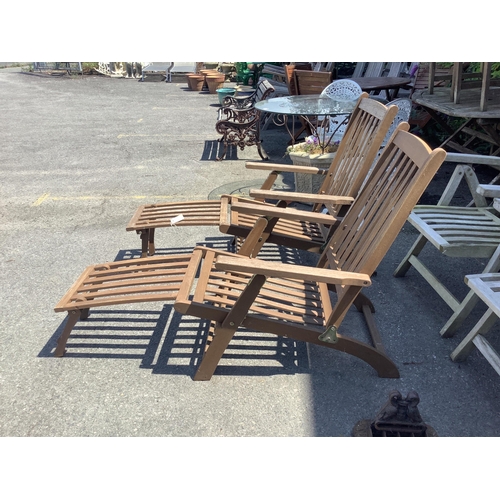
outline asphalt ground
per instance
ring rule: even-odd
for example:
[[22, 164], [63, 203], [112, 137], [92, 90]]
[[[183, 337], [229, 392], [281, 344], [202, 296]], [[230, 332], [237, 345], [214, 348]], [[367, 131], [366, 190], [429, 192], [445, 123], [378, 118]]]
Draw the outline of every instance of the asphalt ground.
[[[154, 202], [213, 198], [224, 192], [242, 193], [261, 184], [262, 172], [244, 169], [245, 160], [260, 160], [255, 147], [233, 152], [222, 162], [213, 161], [218, 137], [214, 127], [218, 108], [217, 95], [189, 91], [185, 82], [138, 81], [97, 76], [52, 77], [22, 73], [19, 68], [0, 69], [1, 181], [0, 213], [1, 247], [1, 380], [0, 435], [6, 437], [219, 437], [349, 437], [358, 420], [373, 419], [394, 388], [404, 395], [414, 389], [420, 396], [419, 412], [441, 437], [500, 436], [499, 378], [491, 366], [476, 351], [462, 364], [453, 363], [448, 356], [484, 311], [479, 305], [454, 338], [442, 339], [438, 333], [451, 312], [414, 270], [399, 280], [391, 275], [417, 235], [407, 224], [384, 259], [367, 293], [376, 307], [376, 318], [387, 352], [400, 369], [401, 379], [382, 379], [364, 362], [336, 351], [240, 331], [209, 383], [192, 380], [199, 357], [199, 343], [204, 337], [204, 324], [174, 312], [171, 304], [142, 304], [92, 312], [90, 320], [75, 327], [64, 358], [53, 357], [56, 340], [64, 327], [65, 315], [52, 309], [87, 265], [140, 256], [139, 236], [124, 230], [137, 205]], [[158, 230], [158, 253], [186, 252], [199, 243], [227, 249], [230, 239], [213, 228], [185, 228]], [[482, 259], [446, 259], [430, 247], [422, 254], [442, 280], [462, 298], [467, 292], [463, 275], [479, 271], [486, 265]], [[283, 129], [272, 126], [263, 133], [265, 147], [272, 161], [289, 163], [283, 153], [289, 136]], [[314, 256], [270, 246], [265, 248], [263, 258], [315, 264]], [[344, 322], [345, 330], [364, 336], [367, 331], [359, 313], [351, 311]], [[444, 182], [432, 182], [426, 196], [438, 196]], [[282, 187], [292, 188], [292, 180], [284, 177]], [[444, 165], [441, 175], [447, 176], [451, 170]]]

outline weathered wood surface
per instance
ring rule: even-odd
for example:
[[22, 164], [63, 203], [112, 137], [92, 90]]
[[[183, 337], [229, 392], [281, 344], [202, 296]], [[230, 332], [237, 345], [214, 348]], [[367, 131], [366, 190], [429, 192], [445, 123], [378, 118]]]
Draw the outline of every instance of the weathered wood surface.
[[[393, 274], [397, 277], [403, 277], [412, 266], [421, 275], [450, 308], [454, 312], [439, 333], [445, 337], [450, 337], [455, 333], [470, 313], [478, 299], [472, 291], [460, 302], [455, 295], [442, 284], [438, 277], [431, 272], [420, 258], [420, 254], [427, 243], [431, 244], [443, 255], [456, 258], [481, 258], [489, 259], [482, 273], [500, 271], [500, 219], [491, 206], [491, 201], [485, 197], [494, 193], [493, 186], [480, 185], [474, 170], [468, 163], [476, 163], [476, 170], [480, 164], [498, 164], [498, 158], [486, 156], [472, 155], [447, 154], [446, 161], [458, 163], [437, 205], [416, 205], [407, 219], [420, 234]], [[467, 182], [475, 206], [451, 206], [455, 192], [462, 181]]]
[[451, 88], [434, 88], [434, 92], [431, 96], [427, 90], [413, 93], [412, 99], [415, 103], [438, 112], [454, 117], [482, 119], [491, 119], [500, 120], [500, 98], [496, 97], [488, 102], [488, 109], [485, 111], [480, 111], [481, 88], [462, 90], [459, 103], [454, 103], [451, 98]]
[[410, 84], [412, 79], [403, 77], [354, 77], [349, 79], [359, 84], [363, 91], [383, 90], [400, 88]]
[[494, 369], [500, 376], [500, 357], [497, 352], [485, 337], [500, 315], [500, 274], [496, 273], [483, 273], [485, 274], [470, 275], [466, 276], [465, 281], [478, 298], [482, 300], [489, 308], [469, 333], [451, 354], [452, 360], [457, 362], [464, 361], [474, 346], [479, 350]]

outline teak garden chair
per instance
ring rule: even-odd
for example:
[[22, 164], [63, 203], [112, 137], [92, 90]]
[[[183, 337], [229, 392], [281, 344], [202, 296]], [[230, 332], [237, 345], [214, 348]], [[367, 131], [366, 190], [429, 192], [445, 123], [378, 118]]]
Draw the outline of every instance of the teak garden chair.
[[[241, 327], [312, 343], [354, 355], [371, 365], [381, 377], [399, 378], [398, 369], [385, 352], [372, 318], [373, 306], [360, 291], [371, 284], [370, 277], [392, 244], [414, 206], [446, 156], [443, 149], [431, 150], [420, 138], [399, 129], [385, 148], [373, 173], [328, 242], [315, 267], [269, 262], [249, 257], [249, 247], [268, 222], [260, 218], [251, 236], [245, 242], [244, 254], [236, 255], [203, 247], [196, 247], [191, 254], [135, 259], [89, 267], [55, 307], [56, 312], [68, 311], [69, 318], [56, 348], [56, 357], [64, 354], [66, 342], [77, 319], [87, 316], [90, 308], [137, 302], [173, 301], [176, 312], [211, 321], [213, 334], [207, 341], [205, 351], [194, 380], [209, 380], [235, 332]], [[364, 313], [374, 345], [338, 333], [341, 323], [352, 304]], [[337, 301], [333, 300], [331, 292], [336, 292]]]
[[333, 71], [311, 71], [296, 69], [294, 71], [294, 79], [297, 95], [319, 95], [323, 90], [326, 87], [333, 81]]
[[[248, 162], [245, 167], [269, 171], [268, 177], [259, 190], [251, 190], [249, 194], [257, 200], [246, 200], [233, 196], [224, 196], [219, 200], [210, 200], [187, 202], [175, 202], [140, 206], [126, 227], [126, 231], [136, 231], [142, 239], [142, 258], [155, 253], [155, 229], [173, 226], [219, 226], [221, 232], [245, 239], [259, 216], [271, 217], [275, 226], [269, 225], [261, 243], [269, 242], [317, 252], [325, 242], [322, 226], [334, 224], [342, 205], [349, 204], [357, 194], [397, 112], [397, 106], [389, 107], [370, 99], [366, 93], [360, 97], [350, 119], [348, 127], [330, 167], [324, 170], [314, 167], [279, 164]], [[326, 175], [318, 194], [310, 194], [275, 190], [271, 189], [280, 172], [295, 172]], [[264, 199], [279, 200], [282, 206], [293, 202], [314, 203], [312, 212], [278, 207], [271, 203], [265, 203]], [[328, 208], [328, 214], [321, 213], [324, 206]], [[310, 220], [304, 220], [305, 214], [309, 214]]]
[[[407, 219], [420, 233], [415, 242], [394, 272], [394, 276], [403, 277], [412, 266], [439, 295], [454, 312], [439, 333], [444, 337], [451, 337], [470, 313], [477, 302], [478, 296], [471, 290], [465, 298], [461, 301], [432, 273], [419, 256], [427, 242], [431, 243], [440, 253], [446, 256], [458, 258], [482, 258], [490, 259], [481, 273], [500, 272], [500, 218], [497, 211], [492, 207], [488, 199], [500, 195], [500, 191], [494, 190], [500, 186], [480, 185], [472, 165], [487, 165], [500, 170], [500, 158], [482, 155], [469, 155], [449, 152], [445, 161], [458, 163], [437, 205], [416, 205]], [[473, 197], [472, 206], [452, 206], [451, 202], [462, 179], [466, 181]]]

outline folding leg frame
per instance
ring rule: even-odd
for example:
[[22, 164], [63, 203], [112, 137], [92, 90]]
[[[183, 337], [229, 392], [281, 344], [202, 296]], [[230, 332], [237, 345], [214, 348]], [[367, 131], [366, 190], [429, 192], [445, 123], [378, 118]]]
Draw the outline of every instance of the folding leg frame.
[[457, 362], [464, 361], [475, 345], [500, 376], [500, 358], [498, 354], [485, 337], [500, 316], [500, 273], [486, 273], [488, 274], [470, 275], [466, 276], [466, 282], [471, 289], [471, 293], [478, 299], [482, 300], [488, 305], [488, 309], [469, 333], [452, 353], [451, 356], [452, 360]]

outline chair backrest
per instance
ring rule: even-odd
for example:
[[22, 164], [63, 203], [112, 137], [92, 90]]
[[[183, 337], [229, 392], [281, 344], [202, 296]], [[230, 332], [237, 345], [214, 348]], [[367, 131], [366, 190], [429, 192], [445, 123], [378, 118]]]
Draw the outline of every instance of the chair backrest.
[[254, 103], [269, 98], [273, 94], [275, 90], [272, 84], [266, 79], [261, 79], [258, 84], [255, 93]]
[[401, 75], [404, 71], [406, 67], [407, 63], [401, 62], [390, 62], [392, 63], [388, 63], [388, 68], [386, 68], [387, 73], [388, 74], [383, 76], [394, 77], [400, 77]]
[[296, 70], [306, 70], [310, 71], [312, 68], [310, 63], [300, 63], [298, 64], [290, 64], [284, 66], [285, 74], [285, 80], [287, 84], [290, 95], [298, 95], [295, 83], [294, 72]]
[[[363, 93], [356, 104], [345, 133], [340, 143], [336, 154], [318, 194], [333, 194], [337, 196], [347, 196], [356, 197], [375, 158], [383, 140], [397, 112], [397, 106], [388, 106], [369, 98], [368, 93]], [[331, 215], [337, 214], [341, 207], [331, 203], [325, 205]], [[318, 211], [323, 207], [315, 204], [313, 210]]]
[[312, 70], [317, 71], [334, 71], [335, 63], [333, 62], [313, 62], [315, 63], [311, 63], [312, 67]]
[[385, 64], [384, 62], [369, 62], [365, 72], [363, 76], [366, 77], [381, 77], [384, 70]]
[[352, 75], [354, 78], [363, 76], [363, 75], [365, 68], [366, 62], [357, 62]]
[[[170, 73], [182, 73], [197, 72], [199, 64], [195, 62], [174, 62], [172, 63], [173, 67], [170, 68]], [[154, 63], [152, 64], [156, 64], [158, 63]]]
[[398, 107], [398, 111], [383, 141], [382, 146], [385, 146], [396, 129], [399, 124], [403, 122], [408, 122], [410, 117], [412, 106], [412, 100], [405, 98], [398, 98], [388, 103], [387, 105], [395, 105]]
[[[340, 99], [357, 100], [362, 93], [361, 87], [355, 82], [349, 79], [341, 79], [333, 82], [324, 89], [321, 95], [327, 96], [333, 99]], [[346, 117], [341, 115], [342, 116], [331, 116], [329, 122], [329, 127], [330, 133], [333, 133], [332, 141], [341, 140], [344, 134], [349, 121]]]
[[321, 93], [325, 87], [331, 83], [333, 78], [333, 73], [331, 72], [314, 71], [300, 70], [294, 69], [295, 88], [298, 95], [317, 95]]
[[[372, 275], [391, 246], [420, 197], [446, 157], [446, 152], [439, 147], [433, 151], [419, 137], [400, 129], [392, 138], [385, 148], [372, 175], [329, 240], [321, 257], [318, 265], [338, 270]], [[340, 322], [345, 312], [335, 306], [331, 317], [340, 316], [332, 322]], [[339, 305], [342, 301], [343, 288], [338, 286]]]
[[326, 96], [335, 99], [342, 99], [355, 100], [359, 98], [362, 94], [362, 90], [360, 86], [355, 82], [349, 79], [342, 79], [340, 80], [336, 80], [325, 87], [321, 93], [322, 96]]

